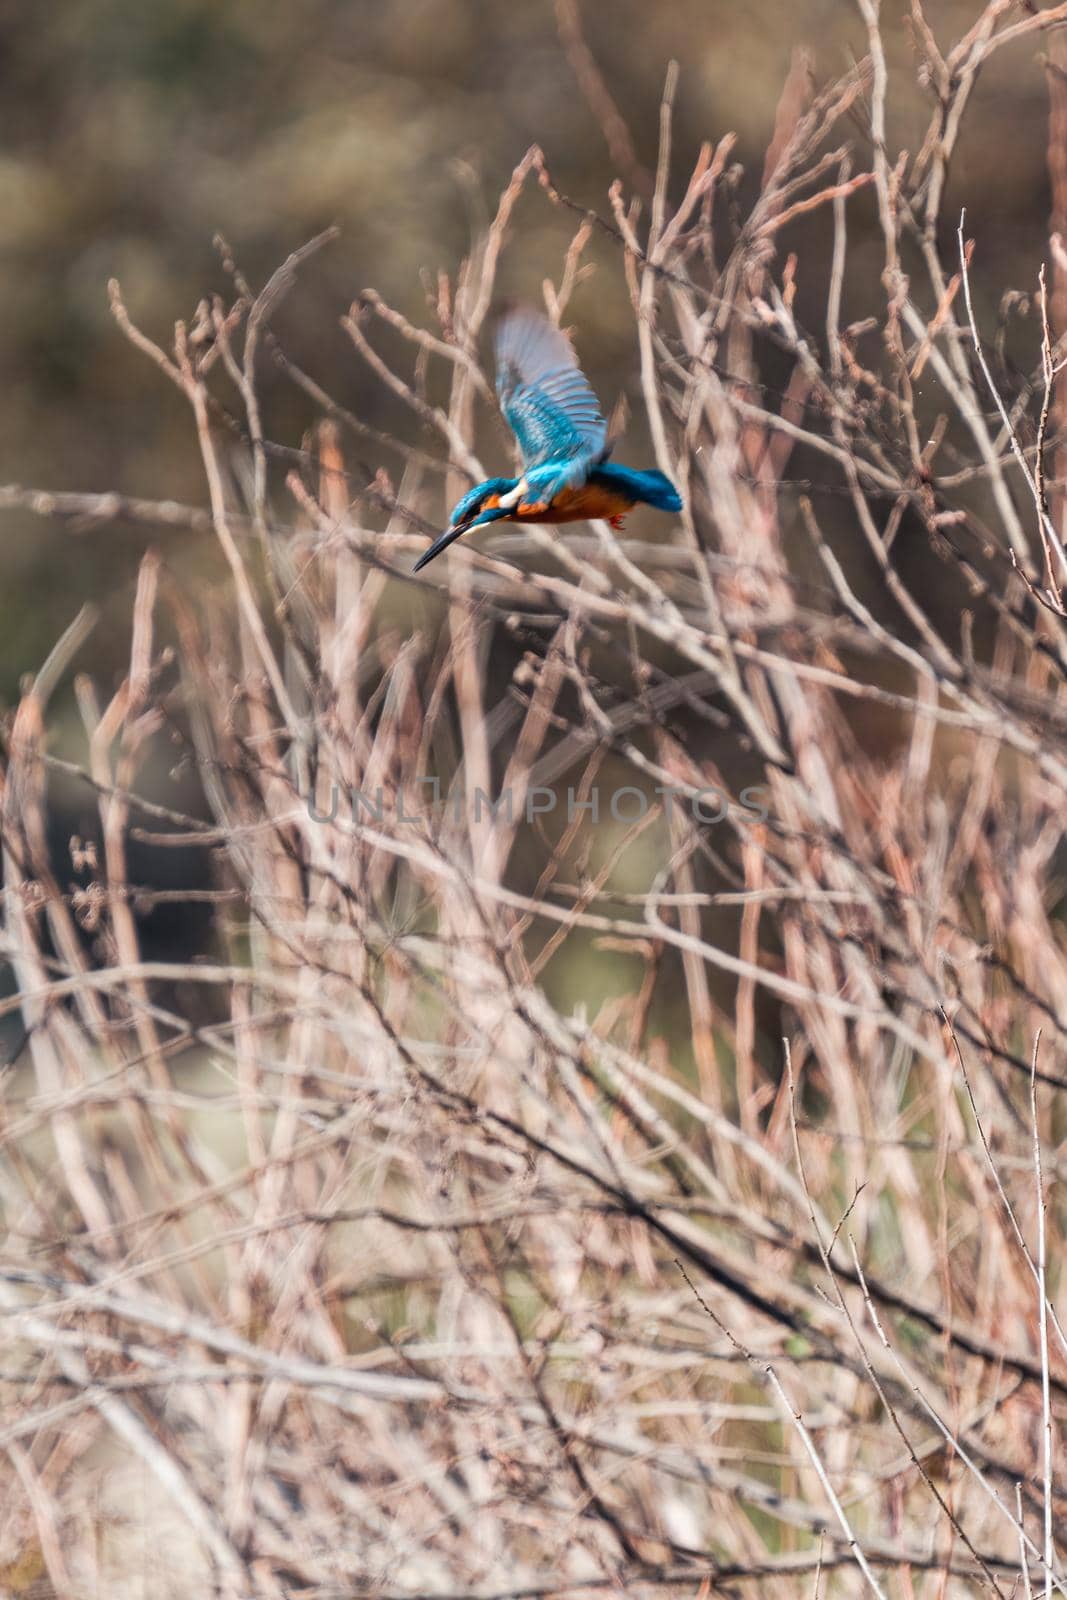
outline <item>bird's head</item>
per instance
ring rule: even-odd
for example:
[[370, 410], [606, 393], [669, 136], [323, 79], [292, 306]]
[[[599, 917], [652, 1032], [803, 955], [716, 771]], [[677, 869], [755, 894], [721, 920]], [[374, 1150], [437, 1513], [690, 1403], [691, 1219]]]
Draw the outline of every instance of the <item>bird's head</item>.
[[474, 486], [458, 501], [452, 512], [448, 527], [415, 564], [414, 571], [418, 572], [463, 534], [473, 527], [508, 516], [508, 510], [500, 505], [501, 497], [514, 488], [518, 480], [506, 478], [493, 478]]
[[[516, 480], [502, 477], [489, 479], [473, 487], [464, 494], [454, 507], [450, 517], [449, 531], [459, 528], [464, 530], [477, 524], [485, 513], [495, 510], [499, 505], [502, 496], [515, 487]], [[485, 520], [497, 520], [486, 515]]]

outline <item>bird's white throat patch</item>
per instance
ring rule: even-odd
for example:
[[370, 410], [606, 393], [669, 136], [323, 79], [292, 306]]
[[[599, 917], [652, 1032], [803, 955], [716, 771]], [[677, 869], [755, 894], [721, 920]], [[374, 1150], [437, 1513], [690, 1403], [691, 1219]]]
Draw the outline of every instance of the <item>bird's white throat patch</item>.
[[503, 509], [511, 509], [519, 503], [528, 492], [528, 483], [524, 476], [513, 489], [499, 499], [499, 507]]

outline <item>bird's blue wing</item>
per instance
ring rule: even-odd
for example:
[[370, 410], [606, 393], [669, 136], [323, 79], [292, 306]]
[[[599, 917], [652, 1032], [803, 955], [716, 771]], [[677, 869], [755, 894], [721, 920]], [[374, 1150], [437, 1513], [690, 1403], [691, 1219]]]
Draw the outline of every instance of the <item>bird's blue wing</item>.
[[607, 427], [592, 389], [579, 366], [568, 337], [542, 314], [529, 307], [508, 312], [498, 324], [496, 339], [497, 390], [503, 412], [517, 440], [527, 469], [534, 468], [558, 461], [569, 479], [579, 483], [589, 467], [605, 457]]

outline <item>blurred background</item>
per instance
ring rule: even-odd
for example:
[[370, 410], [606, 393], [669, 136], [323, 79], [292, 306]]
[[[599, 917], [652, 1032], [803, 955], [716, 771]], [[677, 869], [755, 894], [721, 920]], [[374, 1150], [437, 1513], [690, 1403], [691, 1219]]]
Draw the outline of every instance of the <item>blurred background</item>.
[[[575, 72], [574, 5], [568, 0], [372, 0], [309, 0], [299, 7], [266, 7], [253, 0], [55, 0], [46, 7], [6, 6], [0, 55], [0, 215], [5, 247], [0, 257], [0, 479], [11, 483], [203, 502], [203, 478], [186, 403], [120, 335], [108, 311], [107, 279], [118, 277], [134, 320], [166, 345], [176, 317], [191, 318], [204, 293], [233, 294], [212, 239], [221, 230], [254, 287], [313, 232], [336, 221], [343, 236], [308, 267], [277, 324], [288, 352], [335, 397], [367, 420], [440, 453], [362, 365], [337, 322], [367, 284], [418, 321], [428, 317], [421, 273], [457, 269], [480, 211], [489, 208], [530, 143], [540, 142], [558, 185], [577, 201], [607, 212], [607, 187], [617, 175], [638, 192], [656, 160], [660, 96], [669, 60], [679, 61], [672, 194], [679, 194], [701, 141], [734, 129], [753, 194], [793, 49], [808, 46], [819, 83], [834, 78], [867, 49], [858, 9], [842, 0], [675, 0], [661, 7], [625, 0], [582, 7], [580, 32], [629, 131], [608, 142]], [[9, 705], [21, 674], [36, 665], [85, 597], [99, 601], [105, 618], [80, 661], [111, 677], [122, 668], [136, 561], [149, 540], [194, 581], [215, 560], [211, 539], [112, 524], [84, 533], [20, 512], [3, 512], [0, 578], [8, 603], [0, 643], [0, 704]], [[1047, 235], [1046, 84], [1033, 39], [1000, 52], [984, 71], [970, 105], [944, 214], [965, 202], [979, 243], [979, 291], [993, 309], [1006, 285], [1031, 288]], [[636, 382], [636, 353], [618, 249], [599, 237], [588, 252], [599, 271], [571, 303], [581, 351], [607, 406]], [[531, 187], [517, 213], [501, 281], [504, 291], [533, 293], [559, 263], [576, 221]], [[905, 1], [897, 0], [883, 23], [892, 66], [900, 69], [892, 142], [916, 154], [931, 109], [916, 87]], [[265, 369], [262, 383], [268, 435], [296, 446], [316, 415], [306, 398]], [[980, 10], [974, 0], [940, 0], [930, 15], [943, 47], [959, 37]], [[805, 269], [816, 278], [826, 260], [823, 216], [804, 240]], [[856, 240], [866, 214], [863, 195], [852, 204]], [[878, 295], [879, 258], [871, 252], [871, 293]], [[812, 306], [824, 302], [825, 282], [811, 282]], [[398, 469], [386, 451], [369, 465]]]
[[[18, 990], [23, 1005], [0, 1016], [9, 1146], [23, 1142], [16, 1182], [1, 1195], [29, 1271], [62, 1271], [163, 1293], [266, 1346], [408, 1364], [410, 1338], [442, 1338], [442, 1372], [480, 1383], [471, 1362], [498, 1337], [479, 1309], [467, 1244], [452, 1246], [449, 1270], [363, 1223], [297, 1255], [284, 1208], [327, 1194], [330, 1206], [398, 1198], [428, 1217], [486, 1195], [500, 1208], [484, 1261], [516, 1262], [500, 1297], [517, 1335], [578, 1352], [558, 1368], [566, 1408], [596, 1395], [606, 1438], [633, 1402], [634, 1504], [644, 1519], [646, 1472], [676, 1459], [662, 1448], [676, 1436], [699, 1468], [678, 1546], [787, 1556], [819, 1538], [826, 1509], [780, 1528], [771, 1508], [797, 1505], [807, 1469], [731, 1348], [706, 1379], [692, 1376], [710, 1335], [703, 1312], [682, 1292], [673, 1243], [667, 1251], [623, 1209], [615, 1227], [578, 1187], [548, 1189], [531, 1247], [506, 1214], [530, 1172], [483, 1137], [464, 1100], [425, 1093], [436, 1077], [518, 1111], [560, 1147], [606, 1108], [596, 1146], [640, 1173], [714, 1245], [737, 1280], [821, 1325], [806, 1209], [776, 1175], [787, 1167], [792, 1096], [782, 1091], [782, 1037], [794, 1038], [809, 1175], [827, 1217], [850, 1217], [892, 1288], [939, 1305], [944, 1323], [909, 1319], [899, 1335], [943, 1387], [942, 1412], [986, 1428], [990, 1469], [1003, 1487], [1033, 1477], [1039, 1454], [1036, 1392], [1003, 1385], [1003, 1350], [1026, 1350], [1033, 1379], [1034, 1302], [960, 1102], [932, 993], [958, 1008], [989, 1126], [1029, 1227], [1029, 1123], [1019, 1107], [1034, 1031], [1067, 1014], [1063, 782], [1052, 784], [1045, 756], [1061, 763], [1063, 658], [1036, 650], [1042, 619], [1011, 635], [1013, 651], [990, 704], [1024, 733], [1003, 763], [978, 714], [925, 739], [926, 721], [872, 698], [829, 706], [810, 678], [789, 704], [789, 733], [806, 758], [796, 779], [780, 776], [766, 840], [742, 827], [706, 828], [691, 841], [656, 814], [642, 833], [589, 820], [561, 846], [561, 809], [548, 825], [524, 826], [507, 860], [505, 888], [569, 907], [595, 874], [612, 917], [666, 886], [680, 891], [669, 910], [721, 952], [833, 1001], [819, 1025], [789, 1005], [781, 984], [759, 986], [712, 961], [706, 970], [678, 940], [601, 937], [602, 925], [467, 916], [467, 896], [363, 839], [349, 857], [338, 849], [344, 891], [320, 916], [320, 856], [276, 819], [257, 669], [239, 660], [229, 580], [213, 533], [108, 520], [91, 526], [5, 507], [0, 521], [0, 718], [87, 600], [101, 615], [48, 708], [47, 754], [86, 765], [87, 730], [127, 672], [138, 565], [150, 546], [180, 580], [202, 685], [162, 657], [174, 608], [160, 604], [152, 701], [162, 709], [143, 747], [127, 737], [141, 703], [124, 708], [113, 754], [118, 787], [206, 818], [211, 736], [196, 742], [181, 723], [190, 706], [212, 708], [216, 775], [240, 798], [227, 858], [217, 836], [194, 847], [183, 816], [147, 835], [135, 807], [115, 872], [101, 832], [99, 793], [83, 779], [51, 767], [39, 815], [6, 769], [8, 881], [56, 883], [47, 918], [12, 897], [4, 931], [26, 927], [43, 974], [85, 965], [107, 978], [107, 1012], [43, 1001], [10, 963], [0, 967], [0, 999]], [[442, 460], [442, 443], [364, 364], [339, 324], [370, 286], [415, 323], [432, 328], [438, 272], [453, 277], [524, 152], [534, 143], [575, 205], [610, 215], [609, 189], [620, 178], [627, 196], [648, 196], [668, 64], [678, 63], [669, 200], [678, 203], [702, 143], [734, 131], [744, 175], [716, 204], [740, 223], [757, 195], [789, 64], [807, 50], [818, 87], [831, 83], [868, 52], [856, 0], [51, 0], [45, 7], [0, 2], [0, 485], [207, 502], [202, 459], [188, 402], [122, 334], [109, 310], [108, 280], [118, 280], [135, 325], [167, 349], [177, 318], [190, 323], [211, 294], [235, 296], [215, 236], [222, 234], [254, 291], [309, 237], [336, 223], [340, 237], [310, 261], [271, 326], [291, 359], [360, 421]], [[1049, 248], [1048, 87], [1040, 34], [996, 52], [976, 83], [954, 158], [938, 244], [953, 267], [960, 208], [974, 241], [973, 294], [991, 358], [1010, 401], [1037, 360], [1041, 328], [1010, 289], [1031, 293]], [[308, 1483], [335, 1469], [345, 1516], [323, 1519], [322, 1559], [363, 1559], [347, 1509], [379, 1492], [364, 1438], [308, 1432], [301, 1389], [282, 1440], [297, 1467], [256, 1452], [282, 1436], [277, 1413], [239, 1386], [167, 1393], [169, 1446], [253, 1550], [252, 1517], [269, 1503], [264, 1547], [288, 1563], [292, 1527], [304, 1536], [308, 1516], [289, 1517]], [[370, 725], [413, 771], [463, 769], [440, 636], [456, 628], [434, 586], [362, 571], [375, 633], [362, 657], [364, 727], [323, 695], [316, 750], [354, 749]], [[768, 703], [776, 660], [837, 669], [856, 650], [856, 684], [917, 693], [914, 675], [882, 649], [860, 659], [855, 631], [819, 632], [824, 617], [844, 619], [800, 525], [798, 479], [862, 602], [907, 643], [910, 627], [859, 532], [854, 507], [815, 449], [796, 450], [779, 504], [791, 586], [790, 629], [757, 637], [753, 610], [734, 635], [764, 645], [771, 663], [758, 669]], [[82, 1516], [86, 1550], [128, 1526], [140, 1542], [114, 1569], [152, 1574], [98, 1589], [116, 1598], [190, 1592], [188, 1532], [172, 1530], [110, 1438], [82, 1464], [63, 1402], [42, 1421], [71, 1465], [66, 1514]], [[850, 1344], [820, 1378], [823, 1357], [799, 1334], [780, 1346], [805, 1416], [839, 1419], [833, 1469], [857, 1465], [850, 1506], [898, 1539], [912, 1504], [900, 1496], [900, 1442], [861, 1383]], [[595, 231], [584, 258], [596, 267], [566, 308], [576, 345], [607, 413], [630, 399], [631, 423], [619, 460], [651, 466], [640, 386], [636, 326], [618, 241]], [[913, 509], [901, 518], [891, 564], [952, 649], [985, 665], [995, 607], [976, 598]], [[410, 1438], [451, 1495], [466, 1460], [481, 1477], [487, 1435], [436, 1433], [446, 1408], [408, 1407], [373, 1424], [402, 1459], [384, 1518], [432, 1543], [453, 1516], [412, 1497]], [[634, 741], [665, 731], [664, 756], [721, 775], [732, 795], [767, 779], [768, 766], [705, 684]], [[547, 276], [558, 281], [578, 220], [530, 181], [519, 200], [495, 286], [500, 294], [537, 297]], [[495, 778], [508, 757], [533, 625], [517, 608], [504, 625], [475, 590], [467, 616], [490, 642], [483, 661]], [[883, 249], [871, 188], [849, 199], [843, 323], [877, 312], [856, 360], [887, 367]], [[919, 76], [906, 0], [881, 0], [891, 79], [889, 154], [919, 155], [933, 109]], [[823, 340], [833, 217], [829, 205], [782, 227], [770, 276], [781, 284], [789, 252], [799, 262], [795, 311], [817, 346]], [[500, 1009], [484, 971], [456, 955], [504, 928], [550, 1010]], [[537, 1514], [559, 1504], [536, 1452], [524, 1457], [509, 1419], [496, 1460], [505, 1474], [479, 1499]], [[299, 450], [322, 410], [265, 358], [258, 381], [267, 438]], [[42, 1500], [21, 1490], [22, 1520], [0, 1541], [0, 1591], [62, 1593], [29, 1588], [47, 1564], [33, 1519]], [[174, 959], [180, 970], [150, 979], [168, 1063], [142, 1038], [143, 1004], [116, 936], [134, 937], [115, 908], [131, 904], [143, 961]], [[633, 657], [574, 625], [605, 709], [632, 698]], [[287, 978], [295, 950], [302, 983], [291, 1009], [249, 1010], [244, 972]], [[928, 0], [929, 22], [947, 50], [976, 21], [984, 0]], [[386, 472], [395, 487], [405, 458], [386, 440], [344, 440], [346, 465]], [[639, 1080], [654, 1109], [609, 1076], [589, 1040], [647, 1056]], [[477, 416], [477, 444], [489, 472], [510, 470], [508, 439], [487, 406]], [[861, 100], [826, 142], [852, 141], [854, 173], [870, 168], [867, 112]], [[704, 1456], [752, 1471], [745, 1494], [707, 1496]], [[22, 1354], [26, 1413], [51, 1395], [35, 1332]], [[145, 1374], [176, 1372], [193, 1338], [165, 1324]], [[914, 407], [923, 434], [952, 410], [928, 367]], [[68, 1114], [68, 1083], [48, 1078], [53, 1034], [67, 1052], [65, 1071], [99, 1091]], [[640, 665], [678, 676], [693, 660], [650, 631]], [[426, 473], [412, 509], [440, 528], [446, 509], [443, 474]], [[768, 337], [756, 353], [776, 410], [791, 365]], [[302, 521], [283, 481], [291, 460], [273, 458], [269, 497], [280, 526]], [[855, 398], [856, 437], [878, 440], [900, 413]], [[133, 1271], [118, 1270], [110, 1225], [100, 1228], [81, 1196], [98, 1182]], [[612, 752], [592, 771], [606, 796], [646, 770]], [[84, 1108], [91, 1183], [56, 1143]], [[987, 480], [970, 478], [949, 504], [996, 523]], [[376, 322], [367, 338], [409, 377], [412, 345]], [[967, 545], [999, 599], [1011, 581], [1004, 553]], [[955, 415], [939, 471], [974, 461], [974, 444]], [[559, 726], [597, 726], [569, 680], [558, 699]], [[219, 430], [233, 490], [247, 480], [248, 451]], [[669, 543], [671, 520], [635, 513], [628, 535]], [[237, 967], [239, 981], [209, 984], [192, 963], [209, 954]], [[684, 1407], [700, 1388], [729, 1397], [718, 1423]], [[698, 509], [714, 552], [727, 520], [709, 492]], [[976, 1347], [952, 1338], [968, 1325], [988, 1333], [987, 1365], [967, 1367]], [[953, 1449], [928, 1458], [955, 1506]], [[795, 880], [813, 888], [795, 916], [774, 895]], [[233, 1071], [216, 1038], [256, 1039]], [[1062, 1260], [1063, 1208], [1051, 1207], [1050, 1261]], [[502, 1394], [524, 1394], [527, 1368], [501, 1368]], [[585, 753], [548, 780], [567, 787], [584, 775]], [[364, 499], [353, 517], [377, 532], [385, 514]], [[656, 1363], [632, 1368], [614, 1350], [648, 1347]], [[424, 1577], [399, 1570], [398, 1592], [430, 1592]], [[897, 491], [868, 493], [880, 526]], [[212, 391], [240, 412], [219, 362]], [[753, 518], [736, 517], [739, 572]], [[932, 317], [929, 281], [914, 273], [913, 293]], [[80, 1291], [70, 1315], [102, 1316]], [[846, 1030], [839, 998], [862, 1000]], [[257, 1472], [277, 1499], [253, 1501]], [[602, 1458], [612, 1488], [624, 1456]], [[235, 725], [245, 764], [229, 762]], [[246, 870], [245, 836], [262, 852]]]

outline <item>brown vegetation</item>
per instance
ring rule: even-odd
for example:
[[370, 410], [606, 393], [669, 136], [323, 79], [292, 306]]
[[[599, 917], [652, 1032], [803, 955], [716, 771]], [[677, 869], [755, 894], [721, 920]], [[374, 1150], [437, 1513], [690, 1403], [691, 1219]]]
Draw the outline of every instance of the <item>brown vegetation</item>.
[[[942, 214], [946, 176], [983, 63], [1067, 22], [1067, 10], [994, 1], [947, 51], [912, 0], [912, 25], [932, 118], [921, 150], [898, 159], [885, 134], [891, 87], [875, 0], [860, 0], [870, 52], [843, 80], [819, 86], [806, 55], [794, 60], [752, 205], [728, 135], [703, 150], [678, 204], [671, 204], [672, 70], [654, 178], [643, 168], [567, 3], [559, 24], [643, 207], [619, 184], [603, 214], [580, 212], [531, 149], [460, 270], [433, 283], [423, 326], [368, 292], [344, 320], [344, 336], [412, 418], [400, 481], [368, 465], [382, 439], [292, 361], [272, 322], [321, 235], [255, 291], [220, 241], [233, 294], [207, 301], [166, 350], [134, 326], [114, 285], [117, 324], [189, 404], [210, 508], [10, 489], [6, 499], [57, 517], [211, 527], [226, 563], [218, 589], [189, 594], [151, 549], [141, 564], [127, 676], [107, 703], [76, 679], [86, 755], [79, 779], [48, 749], [49, 710], [93, 619], [79, 617], [26, 688], [3, 742], [4, 939], [21, 1027], [4, 1084], [3, 1423], [6, 1476], [0, 1583], [9, 1593], [412, 1597], [677, 1593], [951, 1595], [1067, 1592], [1057, 1533], [1067, 1512], [1062, 1170], [1067, 984], [1060, 877], [1067, 838], [1067, 561], [1057, 452], [1064, 428], [1061, 249], [992, 326], [965, 226]], [[471, 535], [419, 581], [410, 568], [450, 502], [484, 472], [479, 440], [493, 392], [479, 355], [514, 206], [525, 188], [577, 218], [573, 243], [544, 300], [552, 317], [578, 323], [590, 240], [602, 236], [627, 279], [653, 461], [681, 487], [686, 510], [660, 542], [595, 526]], [[269, 365], [304, 390], [323, 420], [300, 449], [264, 436], [258, 383]], [[210, 936], [179, 959], [145, 954], [142, 917], [167, 896], [211, 909]], [[144, 795], [140, 778], [162, 747], [197, 770], [210, 819]], [[100, 827], [60, 856], [50, 829], [50, 784], [88, 784]], [[187, 890], [137, 882], [130, 851], [199, 851], [211, 874]], [[805, 229], [820, 225], [831, 243], [818, 324], [801, 320]]]

